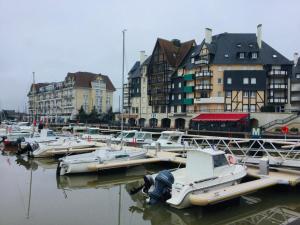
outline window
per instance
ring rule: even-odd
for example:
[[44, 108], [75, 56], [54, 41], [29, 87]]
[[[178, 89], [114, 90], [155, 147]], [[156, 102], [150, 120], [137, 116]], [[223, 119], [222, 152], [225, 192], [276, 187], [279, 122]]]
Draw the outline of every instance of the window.
[[172, 95], [172, 100], [174, 100], [174, 95]]
[[256, 105], [255, 104], [251, 104], [250, 107], [250, 112], [255, 112], [256, 110]]
[[225, 54], [224, 57], [227, 58], [230, 56], [227, 54]]
[[296, 79], [300, 79], [300, 74], [296, 74]]
[[239, 53], [239, 57], [240, 59], [244, 59], [245, 58], [245, 54], [246, 53], [243, 52]]
[[178, 94], [178, 100], [181, 100], [181, 94]]
[[226, 93], [225, 93], [227, 98], [230, 97], [231, 97], [231, 91], [226, 91]]
[[256, 78], [251, 78], [251, 84], [256, 84]]
[[249, 111], [248, 106], [247, 104], [243, 104], [243, 110], [242, 108], [243, 112], [248, 112]]
[[243, 84], [249, 84], [249, 79], [250, 78], [247, 77], [243, 78]]
[[231, 105], [230, 104], [226, 104], [226, 111], [231, 111]]
[[257, 59], [257, 53], [256, 52], [252, 52], [251, 55], [252, 60], [253, 59]]
[[218, 84], [222, 84], [222, 78], [218, 78]]
[[172, 88], [174, 88], [174, 83], [172, 83]]
[[232, 84], [232, 79], [233, 78], [229, 77], [227, 79], [227, 84]]
[[218, 97], [222, 97], [222, 92], [220, 91], [218, 91], [217, 95]]
[[221, 155], [214, 155], [213, 158], [214, 168], [223, 166], [228, 165], [228, 162], [224, 154], [219, 154]]
[[195, 58], [191, 58], [191, 63], [193, 64], [195, 62]]
[[248, 98], [249, 94], [248, 96], [248, 91], [244, 91], [243, 93], [243, 97]]
[[179, 88], [181, 88], [181, 82], [179, 82], [178, 85]]
[[256, 92], [255, 91], [251, 91], [250, 93], [250, 97], [253, 98], [257, 97], [256, 96]]

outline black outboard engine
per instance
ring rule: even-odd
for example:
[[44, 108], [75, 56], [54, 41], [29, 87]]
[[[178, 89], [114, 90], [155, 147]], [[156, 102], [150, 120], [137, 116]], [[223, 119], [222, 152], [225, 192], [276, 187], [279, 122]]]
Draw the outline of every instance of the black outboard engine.
[[155, 186], [153, 191], [149, 193], [149, 195], [150, 199], [149, 204], [152, 205], [156, 204], [160, 202], [164, 202], [170, 198], [171, 198], [171, 191], [172, 185], [174, 182], [174, 178], [171, 172], [167, 170], [164, 170], [160, 172], [159, 173], [155, 178], [155, 182], [154, 184]]

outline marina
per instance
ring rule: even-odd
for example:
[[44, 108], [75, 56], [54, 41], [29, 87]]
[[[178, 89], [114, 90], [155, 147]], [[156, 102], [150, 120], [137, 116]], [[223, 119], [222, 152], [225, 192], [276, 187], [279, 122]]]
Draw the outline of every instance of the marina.
[[[120, 169], [88, 174], [71, 176], [56, 176], [57, 161], [53, 159], [36, 159], [18, 158], [12, 149], [2, 151], [0, 158], [0, 173], [3, 180], [0, 195], [5, 204], [1, 204], [0, 217], [1, 223], [9, 225], [21, 223], [26, 225], [44, 223], [48, 220], [52, 224], [57, 222], [67, 224], [80, 224], [84, 223], [95, 224], [103, 223], [108, 224], [151, 224], [156, 225], [164, 223], [169, 224], [173, 223], [182, 225], [189, 224], [260, 224], [279, 224], [299, 218], [300, 213], [299, 198], [299, 188], [295, 188], [285, 185], [276, 185], [256, 191], [225, 203], [203, 207], [196, 207], [180, 210], [161, 204], [155, 206], [147, 205], [142, 194], [130, 195], [130, 190], [141, 184], [144, 174], [152, 174], [167, 168], [178, 168], [177, 164], [154, 163], [144, 164], [124, 170]], [[259, 177], [257, 168], [248, 169], [248, 175]], [[171, 152], [163, 152], [170, 156]], [[280, 175], [278, 179], [283, 179]], [[71, 219], [69, 215], [73, 215]]]

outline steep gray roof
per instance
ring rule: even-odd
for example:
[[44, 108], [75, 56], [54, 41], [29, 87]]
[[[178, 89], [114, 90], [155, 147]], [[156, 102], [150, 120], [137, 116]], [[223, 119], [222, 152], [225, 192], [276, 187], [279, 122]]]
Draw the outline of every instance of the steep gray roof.
[[[262, 40], [262, 46], [263, 47], [259, 48], [257, 42], [256, 34], [252, 33], [224, 33], [217, 35], [213, 36], [212, 41], [208, 48], [214, 49], [215, 52], [212, 64], [264, 64], [262, 65], [274, 64], [285, 65], [293, 63], [285, 57]], [[258, 59], [252, 59], [248, 55], [252, 52], [258, 52]], [[245, 59], [239, 59], [237, 56], [239, 52], [245, 52], [246, 54]], [[226, 53], [229, 57], [224, 57]]]
[[[223, 33], [213, 36], [211, 44], [206, 44], [207, 47], [211, 56], [210, 64], [242, 64], [249, 65], [253, 64], [270, 65], [291, 65], [292, 62], [273, 48], [263, 41], [262, 42], [262, 46], [263, 47], [259, 48], [257, 42], [256, 34], [252, 33]], [[192, 57], [200, 53], [201, 48], [205, 44], [204, 39], [201, 44], [195, 47], [182, 65], [189, 69], [198, 66], [191, 63], [191, 57]], [[253, 52], [258, 52], [258, 59], [252, 59], [249, 54]], [[244, 52], [245, 54], [245, 58], [240, 60], [237, 53]]]
[[136, 61], [132, 68], [131, 69], [128, 74], [129, 76], [129, 78], [133, 78], [140, 77], [141, 75], [141, 70], [140, 72], [141, 67], [140, 65], [140, 61]]

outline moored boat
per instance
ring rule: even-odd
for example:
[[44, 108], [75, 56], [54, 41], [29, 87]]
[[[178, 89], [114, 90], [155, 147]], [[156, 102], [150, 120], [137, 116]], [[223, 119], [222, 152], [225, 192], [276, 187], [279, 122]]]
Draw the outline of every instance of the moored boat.
[[207, 149], [187, 150], [187, 158], [186, 167], [174, 171], [164, 170], [157, 174], [151, 176], [149, 175], [144, 177], [145, 182], [144, 187], [144, 191], [149, 198], [149, 204], [156, 204], [160, 202], [165, 202], [171, 206], [180, 209], [192, 206], [192, 203], [190, 199], [191, 195], [195, 195], [205, 193], [225, 187], [227, 187], [238, 184], [241, 180], [247, 174], [246, 167], [241, 165], [231, 164], [223, 151], [217, 151], [209, 148]]
[[112, 149], [108, 147], [103, 147], [93, 152], [89, 153], [75, 155], [71, 156], [67, 156], [60, 159], [60, 161], [58, 165], [58, 169], [57, 173], [60, 175], [75, 173], [81, 173], [90, 172], [89, 167], [96, 164], [100, 164], [104, 163], [121, 161], [128, 160], [140, 159], [146, 157], [146, 150], [141, 149], [137, 150], [123, 148], [122, 150], [118, 150]]

